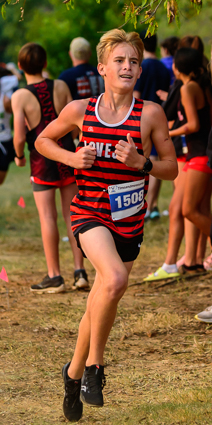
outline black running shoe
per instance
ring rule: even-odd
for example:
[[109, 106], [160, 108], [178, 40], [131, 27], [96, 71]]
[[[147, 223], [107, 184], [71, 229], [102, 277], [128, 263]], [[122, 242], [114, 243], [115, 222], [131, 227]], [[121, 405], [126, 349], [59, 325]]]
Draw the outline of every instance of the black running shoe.
[[71, 422], [75, 422], [79, 421], [82, 415], [83, 409], [83, 405], [80, 399], [81, 379], [77, 380], [76, 380], [69, 378], [67, 373], [70, 363], [69, 361], [62, 369], [62, 375], [64, 380], [65, 388], [65, 392], [63, 404], [63, 411], [66, 418]]
[[51, 278], [47, 275], [40, 284], [36, 284], [31, 286], [30, 291], [43, 294], [41, 293], [55, 293], [64, 292], [65, 290], [65, 285], [63, 277], [61, 275]]
[[87, 274], [85, 270], [83, 269], [77, 269], [79, 270], [75, 270], [74, 275], [74, 280], [73, 289], [84, 289], [89, 288], [89, 286]]
[[104, 366], [98, 365], [92, 365], [90, 366], [85, 368], [85, 370], [82, 379], [81, 393], [81, 397], [82, 401], [90, 405], [100, 407], [104, 405], [102, 390], [104, 387], [106, 383], [106, 379], [104, 373]]

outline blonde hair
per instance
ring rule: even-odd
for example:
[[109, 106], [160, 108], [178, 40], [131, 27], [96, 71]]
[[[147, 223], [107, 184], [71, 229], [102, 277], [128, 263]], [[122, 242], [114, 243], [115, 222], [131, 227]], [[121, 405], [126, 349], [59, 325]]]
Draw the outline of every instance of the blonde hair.
[[143, 43], [138, 33], [134, 32], [127, 33], [122, 28], [121, 30], [117, 29], [113, 29], [104, 34], [100, 39], [100, 41], [97, 46], [96, 48], [97, 52], [98, 63], [103, 63], [105, 56], [107, 52], [107, 56], [118, 44], [122, 43], [126, 43], [132, 46], [138, 52], [139, 62], [140, 63], [142, 62], [143, 56], [143, 52], [144, 48]]
[[88, 62], [90, 58], [91, 54], [91, 49], [90, 44], [85, 38], [81, 37], [76, 37], [78, 38], [74, 38], [70, 44], [70, 51], [73, 55], [75, 59], [82, 60]]

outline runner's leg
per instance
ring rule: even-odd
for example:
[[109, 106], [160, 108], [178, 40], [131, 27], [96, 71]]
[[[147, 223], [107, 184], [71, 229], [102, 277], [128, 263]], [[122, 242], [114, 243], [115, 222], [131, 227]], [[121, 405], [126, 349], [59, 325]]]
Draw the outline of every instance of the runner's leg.
[[113, 238], [109, 230], [104, 227], [96, 227], [80, 235], [80, 242], [85, 253], [97, 272], [96, 279], [88, 298], [87, 307], [79, 328], [79, 334], [75, 351], [69, 370], [69, 376], [78, 380], [82, 375], [84, 370], [86, 360], [86, 365], [99, 364], [103, 365], [103, 356], [105, 345], [116, 315], [117, 307], [118, 302], [123, 295], [127, 287], [128, 275], [134, 262], [123, 263], [117, 252]]
[[77, 246], [76, 240], [74, 236], [71, 228], [70, 209], [70, 205], [73, 198], [78, 192], [78, 190], [77, 185], [74, 183], [60, 188], [61, 199], [62, 211], [64, 219], [66, 224], [67, 230], [67, 232], [72, 250], [73, 253], [74, 265], [75, 270], [82, 269], [83, 269], [83, 256], [81, 251]]
[[178, 181], [171, 200], [169, 208], [169, 219], [170, 217], [169, 229], [168, 248], [165, 263], [168, 264], [175, 264], [177, 260], [177, 256], [184, 233], [184, 219], [182, 215], [182, 204], [184, 191], [184, 187], [186, 178], [186, 172], [182, 172], [179, 176]]
[[99, 287], [101, 283], [96, 274], [94, 283], [88, 297], [87, 302], [86, 310], [80, 322], [77, 341], [73, 357], [69, 368], [68, 375], [75, 379], [80, 379], [82, 376], [88, 355], [89, 351], [90, 343], [90, 311], [92, 300]]
[[59, 258], [59, 248], [58, 250], [59, 242], [59, 234], [57, 224], [57, 213], [55, 199], [55, 188], [43, 191], [34, 191], [33, 193], [35, 201], [38, 211], [40, 220], [42, 240], [47, 264], [48, 274], [50, 278], [60, 275]]
[[185, 230], [185, 257], [184, 264], [187, 266], [192, 266], [196, 265], [196, 256], [198, 241], [200, 234], [200, 232], [198, 228], [192, 223], [188, 220], [186, 219], [184, 220]]
[[4, 181], [6, 177], [7, 173], [7, 171], [0, 171], [0, 185], [3, 184]]
[[210, 174], [195, 170], [196, 169], [187, 169], [187, 177], [185, 185], [183, 201], [182, 208], [182, 212], [184, 216], [197, 226], [198, 230], [199, 229], [208, 236], [210, 235], [211, 219], [206, 215], [201, 212], [200, 207], [201, 201], [203, 200], [207, 187], [210, 178]]
[[[208, 216], [211, 220], [211, 209], [210, 204], [211, 198], [212, 184], [211, 177], [208, 182], [204, 197], [203, 198], [200, 206], [200, 210], [203, 214]], [[198, 264], [202, 264], [205, 257], [205, 254], [207, 242], [207, 236], [202, 232], [200, 232], [200, 236], [198, 241], [196, 257], [196, 263]]]
[[174, 185], [174, 187], [175, 189], [178, 183], [179, 177], [182, 172], [183, 168], [185, 164], [185, 162], [181, 161], [179, 161], [177, 162], [178, 166], [178, 175], [174, 181], [173, 183]]

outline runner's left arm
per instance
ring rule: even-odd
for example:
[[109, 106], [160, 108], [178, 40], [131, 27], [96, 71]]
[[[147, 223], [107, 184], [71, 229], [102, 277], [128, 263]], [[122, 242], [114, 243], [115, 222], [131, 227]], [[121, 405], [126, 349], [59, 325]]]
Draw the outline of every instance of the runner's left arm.
[[127, 136], [127, 142], [121, 139], [116, 146], [116, 150], [115, 151], [117, 159], [130, 167], [136, 168], [142, 172], [147, 157], [149, 157], [151, 151], [152, 143], [154, 144], [160, 160], [158, 161], [152, 161], [153, 165], [152, 170], [148, 173], [159, 179], [169, 180], [173, 180], [177, 177], [178, 171], [176, 156], [174, 146], [169, 134], [166, 116], [162, 108], [158, 105], [152, 102], [146, 102], [145, 110], [142, 112], [141, 125], [141, 135], [144, 155], [140, 155], [137, 150], [133, 140], [129, 133]]

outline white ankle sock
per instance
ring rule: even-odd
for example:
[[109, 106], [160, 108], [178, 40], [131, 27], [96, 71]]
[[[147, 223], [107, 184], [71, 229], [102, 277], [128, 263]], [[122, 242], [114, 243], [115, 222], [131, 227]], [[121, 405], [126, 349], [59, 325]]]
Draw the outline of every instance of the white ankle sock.
[[178, 272], [177, 266], [178, 265], [174, 264], [169, 265], [165, 263], [162, 265], [162, 269], [166, 271], [168, 273], [174, 273]]

